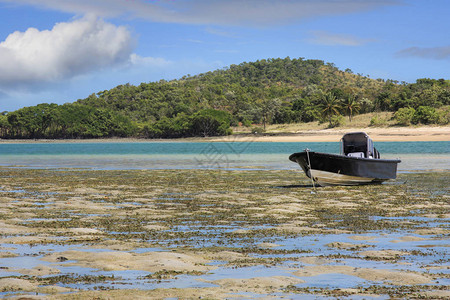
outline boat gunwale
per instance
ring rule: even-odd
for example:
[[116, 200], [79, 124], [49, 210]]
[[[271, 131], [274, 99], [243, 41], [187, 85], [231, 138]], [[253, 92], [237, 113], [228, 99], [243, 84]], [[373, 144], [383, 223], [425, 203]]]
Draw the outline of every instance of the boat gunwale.
[[385, 163], [399, 163], [402, 161], [399, 159], [389, 159], [367, 158], [347, 156], [339, 154], [324, 153], [312, 151], [303, 151], [301, 152], [297, 152], [290, 155], [289, 158], [292, 162], [297, 162], [297, 160], [292, 159], [296, 156], [300, 156], [301, 154], [305, 155], [304, 154], [308, 153], [311, 155], [324, 155], [329, 156], [340, 159], [347, 160], [354, 160], [365, 161]]

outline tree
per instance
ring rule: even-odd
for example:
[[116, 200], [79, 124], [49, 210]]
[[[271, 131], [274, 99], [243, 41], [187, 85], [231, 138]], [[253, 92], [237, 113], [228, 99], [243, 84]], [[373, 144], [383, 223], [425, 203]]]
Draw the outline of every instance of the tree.
[[231, 134], [230, 124], [231, 122], [231, 116], [227, 112], [218, 110], [210, 109], [206, 109], [200, 111], [193, 115], [191, 122], [191, 135], [196, 136], [201, 136], [205, 137], [209, 136], [226, 135]]
[[266, 123], [268, 123], [272, 118], [278, 109], [281, 105], [281, 101], [277, 98], [268, 98], [270, 99], [262, 98], [264, 99], [260, 99], [257, 103], [259, 106], [261, 113], [263, 124], [264, 131], [266, 128]]
[[360, 106], [358, 100], [355, 96], [351, 95], [348, 95], [342, 102], [342, 106], [348, 115], [350, 123], [352, 120], [352, 118], [353, 114], [359, 112], [360, 108]]
[[4, 114], [0, 114], [0, 137], [3, 137], [8, 135], [10, 130], [10, 125], [7, 118], [7, 114], [6, 113]]
[[151, 124], [146, 124], [143, 128], [141, 132], [144, 136], [151, 138], [175, 138], [196, 136], [200, 136], [204, 137], [209, 136], [226, 135], [231, 134], [230, 124], [231, 120], [230, 114], [224, 111], [209, 109], [205, 109], [199, 111], [193, 115], [189, 116], [184, 114], [180, 114], [173, 118], [164, 117], [157, 121]]
[[416, 110], [413, 116], [412, 121], [413, 124], [420, 124], [418, 123], [424, 124], [428, 124], [437, 123], [439, 119], [439, 116], [436, 111], [434, 107], [426, 106], [419, 106]]
[[379, 93], [375, 100], [375, 110], [380, 111], [388, 111], [391, 107], [391, 98], [392, 96], [390, 91], [386, 91]]
[[329, 122], [329, 126], [332, 127], [332, 117], [335, 115], [340, 115], [339, 111], [340, 107], [339, 101], [336, 97], [332, 92], [328, 92], [328, 93], [322, 95], [319, 105], [321, 113], [324, 118], [328, 118]]
[[398, 124], [403, 125], [410, 125], [413, 118], [415, 114], [415, 109], [411, 107], [403, 107], [405, 108], [400, 108], [396, 113], [395, 111], [394, 118]]
[[299, 98], [293, 102], [292, 109], [294, 112], [298, 112], [299, 114], [299, 121], [304, 122], [310, 122], [318, 119], [318, 118], [320, 114], [316, 105], [314, 105], [315, 101], [311, 100], [308, 96], [307, 98]]
[[40, 138], [44, 137], [47, 129], [54, 121], [53, 119], [54, 111], [58, 106], [55, 104], [39, 104], [35, 106], [27, 107], [22, 108], [7, 115], [7, 119], [9, 123], [14, 129], [13, 136], [20, 138]]

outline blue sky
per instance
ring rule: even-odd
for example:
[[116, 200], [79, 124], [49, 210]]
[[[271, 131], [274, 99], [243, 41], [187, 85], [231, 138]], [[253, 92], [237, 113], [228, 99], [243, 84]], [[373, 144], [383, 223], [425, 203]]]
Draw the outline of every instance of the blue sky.
[[176, 79], [188, 74], [192, 75], [259, 59], [284, 57], [318, 59], [333, 63], [342, 70], [348, 69], [370, 77], [412, 82], [419, 78], [450, 79], [450, 0], [204, 0], [0, 0], [0, 111], [11, 111], [45, 102], [63, 104], [126, 83], [137, 84], [154, 81]]

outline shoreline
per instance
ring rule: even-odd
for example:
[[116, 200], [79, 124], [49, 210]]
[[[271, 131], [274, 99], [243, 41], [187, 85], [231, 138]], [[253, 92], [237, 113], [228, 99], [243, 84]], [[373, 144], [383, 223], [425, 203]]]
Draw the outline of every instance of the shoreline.
[[365, 132], [371, 137], [374, 142], [403, 142], [450, 141], [450, 126], [444, 127], [401, 127], [379, 128], [368, 127], [364, 128], [327, 129], [319, 130], [308, 130], [293, 132], [268, 132], [264, 134], [256, 135], [249, 134], [243, 135], [235, 135], [227, 137], [215, 137], [207, 138], [211, 141], [242, 141], [249, 140], [256, 142], [339, 142], [343, 135], [350, 132]]
[[392, 127], [384, 128], [376, 127], [335, 129], [309, 130], [303, 130], [294, 132], [274, 131], [269, 131], [262, 134], [236, 133], [230, 136], [208, 137], [195, 137], [171, 139], [122, 138], [77, 139], [35, 139], [31, 140], [27, 139], [0, 139], [0, 144], [25, 143], [121, 143], [172, 142], [272, 142], [338, 142], [345, 133], [361, 131], [365, 132], [376, 142], [403, 142], [450, 141], [450, 126], [423, 126], [421, 127]]

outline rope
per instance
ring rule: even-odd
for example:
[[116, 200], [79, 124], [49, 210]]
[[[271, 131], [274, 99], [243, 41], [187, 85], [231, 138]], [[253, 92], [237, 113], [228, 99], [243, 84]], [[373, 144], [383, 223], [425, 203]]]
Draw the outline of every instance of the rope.
[[311, 166], [309, 154], [310, 149], [306, 148], [305, 151], [307, 154], [308, 161], [308, 165], [310, 173], [310, 177], [312, 182], [313, 188], [315, 191], [315, 184], [311, 170]]

